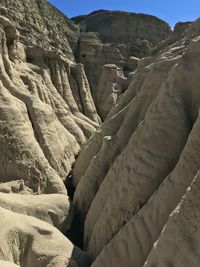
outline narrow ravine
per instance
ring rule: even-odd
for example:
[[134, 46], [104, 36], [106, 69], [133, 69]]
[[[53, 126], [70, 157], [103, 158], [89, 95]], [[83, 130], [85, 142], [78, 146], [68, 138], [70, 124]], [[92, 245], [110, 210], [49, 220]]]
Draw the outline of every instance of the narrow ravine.
[[167, 23], [154, 16], [117, 11], [100, 10], [87, 15], [69, 19], [44, 0], [17, 0], [13, 1], [1, 0], [0, 9], [0, 212], [0, 266], [36, 267], [108, 267], [160, 267], [173, 266], [178, 267], [199, 266], [200, 253], [199, 248], [199, 165], [200, 137], [199, 118], [200, 96], [199, 90], [200, 20], [190, 23], [178, 23], [172, 31]]

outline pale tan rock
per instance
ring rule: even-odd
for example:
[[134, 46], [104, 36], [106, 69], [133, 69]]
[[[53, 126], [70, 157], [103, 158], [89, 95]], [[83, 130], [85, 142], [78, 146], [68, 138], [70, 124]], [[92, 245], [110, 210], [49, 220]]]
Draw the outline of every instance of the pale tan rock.
[[103, 121], [105, 120], [109, 112], [116, 103], [120, 95], [127, 89], [126, 86], [127, 86], [126, 81], [127, 79], [116, 65], [110, 64], [108, 65], [104, 65], [102, 68], [101, 74], [99, 78], [97, 87], [96, 89], [97, 91], [95, 95], [98, 113], [101, 117]]
[[[177, 24], [174, 31], [170, 32], [169, 26], [155, 17], [117, 12], [100, 11], [74, 20], [81, 26], [79, 28], [43, 0], [33, 1], [18, 0], [10, 2], [3, 0], [0, 9], [0, 200], [0, 260], [21, 266], [31, 267], [60, 266], [100, 267], [185, 266], [198, 266], [199, 260], [198, 210], [199, 178], [199, 154], [200, 126], [199, 113], [200, 97], [198, 87], [199, 82], [200, 22]], [[85, 252], [78, 250], [61, 232], [69, 234], [79, 244], [79, 233], [83, 235]], [[63, 180], [67, 186], [74, 202], [70, 203]], [[71, 220], [74, 226], [70, 229]], [[71, 180], [76, 187], [75, 192]]]
[[[199, 141], [200, 131], [199, 116], [191, 132], [188, 140], [177, 164], [174, 169], [160, 186], [158, 190], [142, 208], [116, 235], [106, 247], [102, 251], [95, 262], [94, 266], [104, 265], [109, 267], [111, 263], [117, 266], [120, 266], [120, 259], [123, 252], [124, 254], [124, 264], [127, 266], [142, 266], [144, 263], [154, 243], [158, 239], [160, 234], [168, 219], [170, 214], [178, 204], [199, 168]], [[135, 253], [130, 253], [127, 247], [132, 247]], [[111, 257], [112, 253], [115, 253], [116, 257]]]
[[[90, 254], [94, 260], [93, 266], [143, 266], [153, 246], [154, 242], [159, 241], [159, 236], [168, 220], [171, 213], [179, 203], [199, 168], [199, 120], [198, 111], [200, 102], [199, 93], [196, 89], [198, 82], [199, 69], [198, 65], [200, 44], [199, 39], [199, 20], [186, 28], [179, 36], [179, 41], [175, 40], [173, 35], [155, 52], [154, 56], [141, 60], [138, 65], [132, 81], [127, 90], [119, 99], [117, 104], [110, 113], [102, 128], [90, 141], [77, 160], [77, 164], [83, 161], [80, 165], [75, 165], [74, 178], [77, 187], [74, 199], [74, 205], [78, 218], [84, 225], [84, 236], [85, 248]], [[174, 231], [165, 242], [169, 245], [161, 245], [157, 253], [155, 248], [147, 266], [151, 266], [155, 262], [156, 266], [167, 266], [167, 255], [163, 263], [162, 258], [176, 235]], [[111, 123], [127, 108], [122, 120], [111, 130]], [[192, 262], [192, 253], [185, 256], [185, 266]], [[182, 262], [181, 255], [179, 260], [173, 259], [173, 253], [171, 264], [177, 263], [180, 267]], [[105, 146], [105, 141], [110, 141], [112, 145]], [[197, 264], [198, 254], [194, 260], [194, 264]], [[194, 245], [198, 247], [198, 238]]]
[[89, 260], [86, 254], [76, 247], [74, 247], [72, 243], [54, 227], [47, 223], [29, 216], [19, 214], [0, 208], [0, 213], [1, 217], [0, 224], [0, 238], [5, 241], [0, 243], [0, 259], [13, 262], [21, 266], [38, 267], [56, 266], [60, 267], [67, 266], [89, 266]]
[[[72, 18], [80, 27], [81, 32], [79, 42], [79, 61], [84, 64], [87, 76], [92, 90], [92, 94], [101, 117], [105, 120], [105, 115], [101, 113], [107, 114], [110, 110], [117, 94], [108, 89], [109, 85], [108, 85], [106, 89], [110, 93], [108, 96], [108, 102], [105, 106], [104, 110], [101, 111], [97, 95], [101, 94], [103, 85], [102, 80], [105, 70], [101, 74], [101, 69], [104, 65], [115, 64], [126, 77], [130, 75], [130, 72], [135, 70], [137, 66], [137, 62], [136, 58], [142, 58], [151, 54], [155, 46], [161, 41], [168, 37], [171, 31], [169, 25], [155, 17], [142, 14], [138, 14], [116, 11], [98, 10], [86, 16]], [[110, 88], [121, 87], [121, 82], [117, 79]], [[105, 77], [104, 84], [110, 84], [111, 79]], [[130, 82], [121, 91], [117, 89], [119, 95], [126, 90]]]
[[85, 66], [85, 70], [92, 90], [92, 94], [96, 104], [97, 104], [96, 94], [99, 94], [97, 87], [100, 78], [102, 66], [110, 64], [114, 64], [121, 69], [121, 73], [127, 64], [127, 53], [125, 44], [115, 44], [109, 43], [103, 44], [99, 38], [97, 33], [90, 32], [88, 33], [81, 33], [79, 42], [80, 44], [79, 59], [81, 63]]
[[17, 265], [11, 262], [5, 261], [0, 261], [0, 267], [19, 267], [19, 265]]
[[29, 188], [29, 187], [25, 185], [24, 180], [15, 180], [8, 182], [4, 182], [0, 183], [0, 192], [5, 193], [16, 193], [28, 195], [33, 194], [33, 190]]
[[[27, 47], [27, 44], [34, 44], [34, 38], [29, 39], [27, 43], [22, 41], [14, 25], [20, 28], [21, 16], [16, 24], [11, 20], [2, 16], [0, 20], [0, 37], [1, 41], [0, 50], [0, 142], [2, 156], [0, 160], [0, 192], [1, 221], [1, 232], [0, 259], [10, 261], [22, 266], [89, 266], [89, 260], [85, 253], [76, 248], [57, 230], [49, 224], [55, 225], [60, 231], [66, 232], [71, 225], [72, 213], [66, 189], [62, 181], [66, 178], [76, 157], [79, 152], [80, 148], [98, 127], [100, 121], [90, 92], [90, 88], [82, 66], [67, 59], [60, 53], [53, 51], [48, 51], [41, 42], [41, 48]], [[76, 85], [74, 92], [70, 80], [73, 75]], [[7, 14], [7, 9], [1, 9], [2, 13]], [[38, 220], [33, 217], [39, 218], [48, 224]], [[53, 64], [56, 69], [51, 69]], [[18, 1], [19, 7], [23, 8]]]
[[[110, 169], [107, 175], [104, 179], [104, 184], [108, 180], [115, 178], [113, 182], [113, 186], [105, 186], [107, 190], [112, 189], [104, 207], [93, 229], [92, 234], [88, 243], [88, 248], [93, 256], [97, 256], [102, 249], [120, 229], [146, 202], [151, 195], [175, 165], [183, 148], [190, 130], [190, 123], [186, 113], [184, 104], [180, 97], [176, 97], [176, 93], [162, 87], [162, 92], [156, 97], [145, 116], [144, 122], [139, 125], [134, 134], [130, 137], [129, 141]], [[171, 128], [173, 128], [173, 136], [171, 133]], [[162, 120], [162, 124], [157, 122]], [[171, 119], [173, 116], [173, 122]]]
[[[162, 57], [162, 55], [157, 59], [158, 63], [152, 64], [152, 59], [147, 62], [144, 66], [139, 68], [135, 74], [131, 84], [128, 89], [120, 99], [109, 115], [109, 117], [103, 126], [102, 131], [98, 132], [88, 144], [84, 150], [80, 154], [74, 172], [74, 177], [75, 185], [77, 185], [77, 181], [83, 176], [80, 187], [88, 192], [80, 195], [80, 199], [78, 195], [79, 188], [75, 196], [75, 201], [77, 195], [78, 202], [81, 206], [80, 213], [84, 214], [85, 210], [84, 205], [90, 205], [92, 200], [89, 196], [91, 195], [95, 195], [105, 176], [117, 156], [123, 149], [128, 142], [130, 137], [137, 128], [139, 124], [144, 118], [146, 111], [157, 93], [167, 77], [170, 69], [176, 62], [177, 58], [175, 53], [175, 59], [173, 58], [169, 61]], [[112, 144], [108, 154], [106, 150], [105, 150], [100, 161], [96, 163], [98, 156], [102, 142], [104, 136], [112, 136], [115, 141], [115, 145]], [[98, 208], [91, 211], [91, 220], [95, 219], [95, 215], [99, 210]], [[90, 162], [89, 170], [87, 175], [87, 168]], [[115, 164], [120, 168], [120, 163]], [[92, 182], [87, 184], [87, 179]], [[163, 69], [162, 72], [157, 69]], [[109, 158], [109, 160], [102, 160]], [[106, 199], [104, 191], [104, 198]], [[178, 49], [176, 53], [178, 53]], [[86, 185], [82, 185], [86, 183]], [[76, 205], [77, 207], [77, 200]]]
[[8, 194], [4, 193], [0, 193], [0, 207], [10, 210], [14, 212], [35, 217], [39, 219], [47, 222], [51, 224], [63, 232], [67, 231], [70, 225], [72, 217], [72, 212], [70, 208], [70, 203], [68, 197], [64, 195], [60, 194], [33, 195]]
[[[1, 171], [2, 182], [6, 182], [19, 179], [32, 181], [27, 186], [35, 192], [46, 192], [47, 180], [49, 181], [48, 190], [53, 193], [61, 192], [65, 192], [64, 186], [60, 180], [59, 176], [64, 180], [71, 169], [71, 166], [80, 149], [80, 148], [97, 128], [99, 120], [91, 95], [90, 90], [83, 68], [76, 64], [65, 60], [60, 56], [53, 55], [57, 57], [58, 70], [51, 70], [52, 58], [53, 54], [50, 53], [48, 63], [49, 70], [43, 68], [44, 61], [47, 56], [40, 48], [41, 54], [39, 58], [35, 57], [34, 64], [28, 64], [22, 60], [24, 51], [17, 51], [23, 54], [17, 58], [14, 64], [10, 59], [10, 51], [6, 41], [7, 33], [7, 28], [1, 28], [1, 37], [2, 41], [0, 61], [1, 77], [2, 82], [1, 87], [3, 101], [1, 103], [1, 123], [2, 131], [13, 131], [8, 135], [2, 134], [2, 149], [7, 152], [8, 163], [6, 163], [6, 155], [2, 164]], [[84, 114], [79, 110], [72, 92], [68, 77], [74, 69], [79, 93], [83, 91], [81, 98], [81, 103], [84, 103]], [[12, 147], [14, 143], [18, 144], [15, 152], [16, 156], [9, 151]], [[52, 83], [53, 75], [55, 75], [57, 83]], [[15, 117], [19, 124], [18, 128], [14, 126], [15, 122]], [[11, 24], [11, 22], [5, 17], [5, 21]], [[13, 116], [11, 120], [7, 113]], [[30, 161], [34, 162], [35, 160], [39, 163], [30, 163]], [[32, 54], [33, 58], [35, 55], [32, 50]], [[71, 108], [67, 103], [71, 103]], [[19, 148], [20, 153], [16, 152]], [[53, 181], [55, 178], [55, 185]]]
[[[199, 220], [200, 216], [199, 211], [199, 192], [200, 188], [199, 179], [199, 172], [193, 182], [182, 199], [180, 203], [169, 217], [169, 219], [160, 236], [158, 241], [154, 244], [153, 248], [146, 261], [144, 266], [160, 266], [173, 265], [178, 267], [181, 266], [199, 266], [200, 253], [199, 248]], [[166, 247], [168, 248], [166, 251]]]

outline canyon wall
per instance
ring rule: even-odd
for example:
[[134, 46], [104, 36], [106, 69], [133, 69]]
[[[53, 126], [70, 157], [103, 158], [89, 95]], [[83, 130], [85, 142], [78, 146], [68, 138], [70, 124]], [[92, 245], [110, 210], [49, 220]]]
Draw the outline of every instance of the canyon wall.
[[[154, 266], [198, 267], [200, 258], [198, 228], [199, 212], [199, 109], [200, 99], [199, 88], [200, 20], [190, 23], [178, 23], [173, 32], [167, 23], [153, 16], [115, 11], [115, 12], [101, 10], [70, 20], [44, 0], [2, 0], [0, 8], [0, 210], [0, 266], [52, 267], [76, 266], [83, 267], [121, 266], [131, 267]], [[72, 242], [77, 238], [84, 245], [80, 248]]]
[[198, 183], [199, 173], [199, 106], [200, 102], [199, 91], [199, 85], [200, 20], [193, 23], [177, 24], [174, 31], [154, 49], [153, 54], [140, 60], [131, 82], [125, 93], [120, 96], [116, 106], [112, 109], [101, 128], [95, 133], [81, 152], [76, 162], [74, 172], [74, 184], [76, 188], [73, 203], [75, 209], [76, 219], [79, 223], [84, 235], [84, 249], [88, 251], [93, 262], [92, 266], [128, 266], [132, 267], [153, 266], [165, 267], [170, 266], [198, 266], [200, 257], [198, 232], [199, 208], [199, 188]]
[[[136, 70], [138, 59], [144, 57], [149, 56], [152, 52], [155, 46], [169, 35], [171, 31], [169, 25], [165, 22], [153, 16], [117, 11], [98, 10], [86, 16], [72, 18], [80, 27], [79, 52], [79, 61], [84, 64], [86, 73], [90, 83], [94, 100], [99, 114], [104, 121], [110, 110], [115, 104], [118, 98], [127, 88], [132, 78], [132, 73]], [[102, 80], [107, 82], [103, 84]], [[106, 66], [111, 64], [113, 66]]]

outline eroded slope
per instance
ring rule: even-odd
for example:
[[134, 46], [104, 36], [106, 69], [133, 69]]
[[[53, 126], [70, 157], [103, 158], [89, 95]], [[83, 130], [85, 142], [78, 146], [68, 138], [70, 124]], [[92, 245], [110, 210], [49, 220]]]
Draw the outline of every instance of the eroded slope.
[[[61, 232], [66, 232], [70, 226], [73, 212], [64, 182], [81, 148], [98, 127], [100, 121], [91, 94], [89, 84], [82, 65], [74, 62], [73, 46], [66, 43], [61, 49], [51, 44], [51, 39], [45, 37], [45, 30], [39, 22], [49, 25], [41, 19], [41, 14], [25, 20], [24, 16], [28, 16], [28, 12], [32, 13], [32, 8], [38, 12], [42, 10], [36, 1], [21, 1], [11, 2], [3, 1], [4, 8], [0, 6], [0, 139], [1, 158], [0, 163], [0, 178], [1, 236], [0, 259], [15, 263], [20, 266], [88, 266], [89, 262], [88, 256], [70, 242]], [[62, 22], [66, 20], [66, 26], [73, 35], [77, 34], [72, 25], [66, 18], [61, 16]], [[14, 13], [10, 12], [10, 3], [13, 7], [13, 12], [19, 10], [15, 19]], [[53, 8], [47, 4], [46, 8], [53, 12]], [[38, 42], [40, 33], [43, 39]], [[55, 12], [56, 19], [61, 19]], [[71, 39], [68, 35], [63, 34], [66, 38]], [[59, 231], [52, 226], [58, 227]], [[22, 24], [26, 21], [26, 25]]]
[[[127, 91], [122, 95], [104, 123], [80, 154], [77, 160], [74, 172], [74, 183], [77, 187], [74, 198], [77, 220], [84, 225], [84, 247], [90, 254], [94, 261], [93, 266], [143, 266], [147, 259], [146, 266], [188, 266], [190, 262], [197, 267], [199, 262], [198, 227], [188, 230], [186, 236], [184, 235], [187, 222], [186, 215], [187, 197], [191, 193], [187, 193], [183, 201], [185, 204], [178, 206], [199, 169], [199, 106], [200, 102], [198, 85], [199, 81], [199, 53], [200, 49], [199, 32], [199, 20], [191, 24], [179, 24], [167, 40], [163, 42], [155, 49], [152, 57], [142, 59], [139, 64]], [[190, 219], [196, 221], [195, 208], [194, 213]], [[179, 235], [184, 242], [182, 247]], [[178, 211], [172, 213], [176, 206]], [[191, 203], [191, 210], [195, 205]], [[192, 241], [193, 246], [188, 249]]]
[[[0, 160], [0, 236], [3, 241], [0, 245], [0, 265], [13, 264], [23, 267], [78, 266], [83, 267], [94, 266], [138, 266], [168, 266], [185, 267], [191, 264], [197, 267], [199, 262], [198, 211], [199, 149], [199, 82], [200, 22], [178, 24], [172, 34], [167, 23], [150, 16], [104, 11], [96, 12], [78, 19], [79, 27], [43, 0], [22, 0], [10, 1], [2, 0], [0, 10], [0, 145], [2, 156]], [[69, 230], [72, 219], [84, 236], [84, 252], [77, 248], [62, 234]], [[76, 189], [72, 204], [64, 184], [68, 175], [72, 179]], [[101, 119], [106, 121], [100, 127]], [[120, 22], [122, 27], [117, 31]], [[124, 27], [128, 31], [124, 35]], [[191, 225], [187, 229], [187, 221]]]

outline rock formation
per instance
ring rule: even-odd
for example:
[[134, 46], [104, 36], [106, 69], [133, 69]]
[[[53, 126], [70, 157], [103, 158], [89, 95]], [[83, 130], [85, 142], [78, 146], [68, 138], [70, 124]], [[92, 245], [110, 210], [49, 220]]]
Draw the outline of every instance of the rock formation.
[[157, 46], [154, 50], [151, 57], [141, 59], [126, 92], [120, 96], [116, 106], [112, 109], [103, 125], [90, 140], [87, 145], [81, 152], [74, 169], [74, 182], [76, 189], [73, 201], [77, 219], [84, 227], [84, 249], [89, 252], [93, 262], [92, 267], [107, 266], [128, 266], [132, 267], [151, 266], [177, 266], [198, 266], [200, 258], [199, 241], [198, 212], [199, 198], [197, 197], [199, 190], [198, 184], [199, 156], [199, 107], [200, 101], [198, 89], [200, 40], [200, 19], [193, 23], [183, 24], [178, 24], [168, 38]]
[[[0, 13], [0, 222], [0, 266], [43, 267], [62, 267], [66, 266], [93, 267], [164, 267], [168, 266], [185, 267], [198, 267], [200, 262], [199, 235], [199, 194], [200, 124], [199, 115], [200, 95], [198, 89], [200, 69], [200, 20], [190, 23], [178, 23], [172, 32], [168, 24], [153, 16], [115, 11], [111, 12], [102, 10], [70, 20], [44, 0], [1, 0]], [[79, 244], [84, 243], [79, 249], [73, 242], [78, 237]]]
[[0, 208], [1, 222], [0, 220], [1, 232], [1, 240], [3, 240], [0, 245], [0, 257], [3, 257], [7, 261], [14, 262], [23, 266], [37, 267], [50, 266], [56, 266], [60, 267], [67, 266], [88, 266], [88, 258], [86, 254], [79, 249], [73, 246], [71, 242], [55, 228], [48, 224], [32, 217], [19, 214]]
[[[116, 102], [119, 95], [127, 89], [130, 79], [128, 79], [129, 73], [134, 71], [136, 69], [137, 65], [133, 59], [132, 56], [139, 58], [150, 55], [153, 49], [158, 43], [169, 35], [170, 29], [169, 25], [165, 22], [155, 17], [141, 14], [137, 14], [118, 11], [112, 11], [100, 10], [90, 14], [87, 16], [71, 18], [80, 25], [81, 35], [79, 42], [79, 61], [84, 64], [85, 68], [92, 90], [95, 103], [100, 116], [104, 120]], [[107, 68], [103, 68], [104, 65], [113, 63], [120, 68], [124, 76], [124, 80], [128, 81], [122, 86], [120, 82], [116, 81], [118, 88], [114, 86], [109, 87], [114, 89], [105, 90], [108, 96], [104, 95], [108, 100], [104, 103], [99, 103], [98, 99], [96, 99], [96, 95], [102, 93], [102, 82], [100, 77], [104, 75], [110, 75], [110, 70]], [[116, 77], [115, 77], [113, 82], [115, 83]]]
[[[88, 266], [88, 257], [71, 243], [68, 239], [57, 230], [54, 226], [64, 233], [69, 229], [73, 213], [70, 200], [67, 195], [67, 191], [63, 182], [71, 171], [71, 167], [81, 148], [99, 126], [100, 120], [90, 92], [90, 87], [82, 64], [75, 62], [74, 58], [79, 32], [77, 27], [51, 6], [44, 1], [27, 1], [1, 1], [0, 14], [0, 147], [1, 151], [0, 166], [0, 177], [1, 237], [0, 260], [12, 262], [20, 266], [81, 266]], [[45, 19], [43, 13], [47, 14]]]
[[0, 266], [3, 267], [19, 267], [19, 265], [14, 264], [8, 261], [0, 261]]

